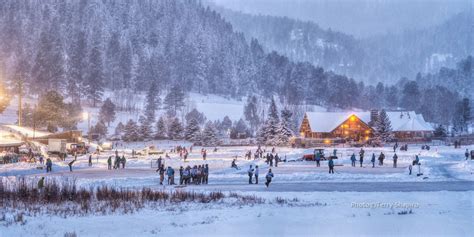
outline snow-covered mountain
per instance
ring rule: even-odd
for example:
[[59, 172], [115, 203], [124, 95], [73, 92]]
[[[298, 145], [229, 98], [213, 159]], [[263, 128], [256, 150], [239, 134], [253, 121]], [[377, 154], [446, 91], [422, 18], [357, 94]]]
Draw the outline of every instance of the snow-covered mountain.
[[248, 40], [256, 37], [267, 52], [274, 50], [296, 61], [306, 61], [371, 84], [378, 82], [389, 83], [394, 83], [402, 77], [413, 77], [419, 72], [427, 73], [436, 71], [443, 67], [454, 67], [457, 62], [466, 57], [474, 54], [472, 46], [472, 13], [467, 11], [456, 15], [441, 24], [424, 29], [410, 30], [399, 33], [394, 33], [358, 39], [344, 33], [322, 28], [316, 23], [291, 19], [287, 17], [260, 15], [254, 15], [230, 10], [210, 4], [227, 19], [230, 21], [236, 30], [244, 33]]

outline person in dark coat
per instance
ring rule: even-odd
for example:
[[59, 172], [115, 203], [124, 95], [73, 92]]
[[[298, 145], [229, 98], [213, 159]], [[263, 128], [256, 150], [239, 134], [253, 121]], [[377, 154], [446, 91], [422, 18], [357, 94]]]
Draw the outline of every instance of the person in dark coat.
[[46, 163], [46, 169], [47, 173], [50, 172], [52, 172], [52, 162], [50, 158], [47, 158]]
[[269, 157], [270, 167], [273, 167], [273, 161], [274, 157], [273, 154], [270, 153]]
[[180, 180], [180, 185], [182, 185], [184, 180], [183, 173], [184, 169], [183, 166], [180, 166], [179, 172]]
[[383, 163], [385, 156], [382, 151], [381, 154], [380, 154], [378, 159], [379, 161], [379, 166], [383, 166]]
[[162, 162], [162, 157], [160, 156], [157, 160], [157, 165], [158, 169], [161, 168]]
[[209, 167], [208, 164], [205, 164], [204, 168], [203, 169], [203, 182], [204, 184], [208, 184], [209, 171]]
[[354, 153], [352, 154], [350, 160], [351, 158], [351, 166], [354, 167], [355, 167], [356, 158]]
[[275, 167], [278, 167], [279, 159], [280, 159], [277, 153], [274, 158], [275, 160]]
[[71, 173], [72, 171], [72, 166], [76, 160], [75, 159], [70, 162], [69, 161], [68, 165]]
[[376, 159], [374, 152], [371, 159], [372, 167], [373, 169], [375, 166], [375, 157]]
[[88, 164], [90, 168], [92, 165], [92, 155], [89, 155]]
[[329, 170], [330, 175], [331, 173], [334, 174], [334, 162], [332, 158], [329, 158], [328, 164]]
[[467, 161], [469, 157], [469, 153], [468, 149], [466, 149], [465, 154], [465, 158]]
[[163, 164], [162, 163], [161, 167], [156, 171], [159, 172], [160, 178], [160, 185], [163, 185], [164, 178], [165, 172], [165, 168]]
[[274, 177], [274, 174], [273, 174], [271, 169], [269, 169], [268, 173], [266, 175], [266, 182], [265, 184], [267, 188], [268, 188], [271, 182], [273, 177]]
[[249, 182], [249, 184], [253, 184], [252, 180], [254, 169], [253, 170], [252, 166], [251, 164], [248, 170]]
[[254, 177], [255, 175], [255, 184], [259, 184], [258, 183], [259, 169], [258, 164], [255, 168]]
[[236, 164], [236, 159], [233, 159], [231, 164], [231, 168], [235, 168], [236, 170], [240, 170], [240, 169]]
[[40, 190], [40, 193], [44, 187], [44, 183], [45, 177], [41, 177], [41, 179], [39, 180], [37, 185], [39, 190]]
[[123, 155], [121, 159], [122, 169], [124, 169], [125, 168], [126, 160], [125, 156]]
[[108, 161], [107, 159], [108, 169], [109, 170], [113, 169], [112, 168], [112, 156], [109, 156]]
[[393, 168], [396, 168], [397, 167], [397, 163], [398, 157], [396, 153], [395, 153], [393, 157]]

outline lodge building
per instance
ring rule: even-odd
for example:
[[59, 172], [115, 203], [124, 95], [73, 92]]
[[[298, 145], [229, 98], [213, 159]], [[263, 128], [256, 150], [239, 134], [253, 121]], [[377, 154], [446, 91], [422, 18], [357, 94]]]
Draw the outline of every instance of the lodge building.
[[[370, 139], [374, 133], [374, 122], [378, 114], [376, 110], [369, 112], [306, 112], [300, 127], [300, 137], [308, 139], [317, 139], [332, 140], [341, 139], [362, 142]], [[391, 123], [393, 133], [395, 138], [400, 140], [419, 139], [425, 139], [430, 138], [433, 134], [434, 129], [426, 122], [421, 114], [417, 114], [413, 111], [396, 111], [392, 112], [386, 112]]]

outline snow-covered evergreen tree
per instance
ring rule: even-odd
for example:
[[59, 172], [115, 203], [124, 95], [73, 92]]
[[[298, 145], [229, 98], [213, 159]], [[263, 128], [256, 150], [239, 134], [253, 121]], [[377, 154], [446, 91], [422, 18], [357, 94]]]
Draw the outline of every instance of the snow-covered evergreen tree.
[[155, 81], [153, 81], [150, 86], [147, 92], [146, 99], [145, 114], [150, 123], [154, 123], [155, 121], [155, 113], [158, 109], [161, 103], [161, 101], [159, 95], [159, 91], [158, 89]]
[[201, 137], [201, 129], [197, 120], [193, 118], [191, 118], [188, 122], [185, 129], [185, 139], [192, 142], [199, 142]]
[[103, 94], [104, 88], [104, 77], [102, 53], [100, 46], [98, 42], [96, 42], [92, 49], [90, 53], [88, 63], [88, 68], [86, 78], [84, 83], [86, 95], [94, 107], [95, 107], [97, 103], [101, 101], [101, 98]]
[[162, 117], [160, 117], [156, 125], [155, 139], [166, 139], [167, 137], [167, 132], [165, 119]]
[[376, 121], [375, 130], [375, 140], [379, 143], [381, 143], [389, 141], [392, 137], [392, 129], [390, 120], [385, 110], [382, 109], [379, 114]]
[[220, 124], [220, 126], [218, 128], [219, 132], [223, 135], [227, 135], [228, 133], [232, 127], [232, 120], [227, 116], [225, 116]]
[[293, 136], [294, 132], [292, 131], [291, 126], [292, 113], [291, 111], [287, 109], [283, 109], [281, 112], [281, 118], [279, 126], [277, 130], [278, 142], [279, 145], [287, 145], [289, 141], [289, 138]]
[[168, 137], [171, 139], [178, 140], [176, 139], [181, 139], [183, 134], [183, 127], [179, 119], [175, 117], [176, 118], [172, 118], [170, 123], [168, 127]]
[[201, 142], [203, 146], [215, 146], [219, 144], [219, 140], [217, 137], [217, 131], [212, 122], [207, 122], [203, 131], [201, 139]]
[[125, 128], [125, 127], [122, 122], [119, 122], [116, 127], [114, 133], [114, 135], [122, 137], [121, 136], [123, 135]]
[[272, 98], [270, 106], [268, 112], [268, 117], [264, 124], [260, 129], [257, 136], [257, 140], [261, 143], [263, 143], [267, 145], [277, 145], [279, 144], [279, 140], [278, 131], [280, 124], [280, 120], [278, 115], [278, 111], [276, 105], [275, 100]]
[[189, 112], [185, 116], [186, 121], [188, 124], [191, 119], [195, 119], [198, 124], [203, 125], [205, 123], [206, 119], [205, 115], [194, 108], [194, 109]]
[[255, 131], [259, 124], [260, 120], [258, 113], [258, 109], [257, 104], [258, 104], [256, 96], [249, 96], [247, 99], [247, 103], [244, 108], [244, 114], [246, 121], [248, 121], [251, 127], [252, 133]]
[[99, 120], [103, 121], [108, 124], [106, 125], [109, 126], [110, 126], [110, 122], [113, 122], [115, 119], [116, 114], [115, 113], [115, 104], [109, 99], [111, 98], [107, 98], [104, 102], [100, 109], [99, 116]]
[[170, 90], [166, 96], [164, 100], [165, 109], [166, 109], [168, 114], [174, 116], [176, 115], [178, 110], [185, 106], [184, 102], [185, 94], [182, 88], [178, 85], [174, 85]]
[[92, 128], [93, 132], [93, 133], [98, 134], [101, 139], [107, 135], [107, 126], [105, 124], [102, 120], [99, 120], [96, 125]]
[[153, 138], [153, 131], [152, 126], [149, 119], [144, 116], [140, 116], [139, 120], [140, 126], [140, 140], [148, 141], [149, 140], [152, 138]]
[[130, 119], [125, 126], [124, 133], [122, 139], [127, 142], [134, 141], [138, 141], [140, 137], [139, 132], [139, 127], [136, 122]]
[[444, 126], [440, 124], [441, 125], [439, 125], [435, 128], [434, 135], [436, 137], [445, 137], [447, 136], [447, 132], [445, 127]]

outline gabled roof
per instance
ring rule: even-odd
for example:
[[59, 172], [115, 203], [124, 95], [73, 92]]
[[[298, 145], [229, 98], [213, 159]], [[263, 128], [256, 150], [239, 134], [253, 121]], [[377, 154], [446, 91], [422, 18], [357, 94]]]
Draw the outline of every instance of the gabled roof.
[[[306, 116], [308, 119], [309, 125], [312, 132], [317, 132], [328, 133], [332, 131], [342, 124], [346, 120], [352, 115], [354, 115], [360, 119], [363, 122], [367, 124], [370, 122], [370, 112], [306, 112]], [[392, 130], [396, 132], [411, 131], [434, 131], [434, 129], [426, 122], [421, 114], [417, 114], [413, 111], [398, 111], [396, 112], [387, 112], [388, 117], [391, 122]]]
[[370, 120], [370, 112], [307, 112], [306, 114], [312, 132], [321, 132], [328, 133], [334, 130], [352, 115], [355, 115], [365, 123], [368, 123]]

